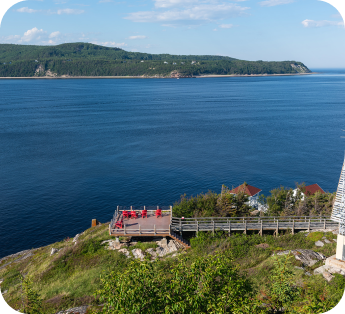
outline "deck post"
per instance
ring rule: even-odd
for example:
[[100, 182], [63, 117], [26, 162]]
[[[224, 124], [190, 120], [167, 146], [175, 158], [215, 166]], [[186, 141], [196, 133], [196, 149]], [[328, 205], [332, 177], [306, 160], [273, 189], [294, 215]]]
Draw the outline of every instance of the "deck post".
[[326, 230], [326, 219], [324, 219], [324, 230]]
[[260, 233], [259, 231], [259, 233], [262, 237], [263, 235], [263, 224], [261, 219]]
[[274, 231], [275, 236], [278, 236], [279, 234], [279, 220], [277, 220], [277, 226], [275, 232]]
[[309, 218], [308, 227], [308, 232], [310, 232], [310, 220]]
[[182, 219], [180, 218], [179, 217], [180, 221], [180, 231], [179, 229], [180, 232], [181, 237], [182, 235]]
[[295, 221], [293, 218], [292, 231], [292, 235], [294, 235], [295, 227]]
[[196, 218], [196, 236], [198, 236], [199, 226], [198, 225], [198, 221]]
[[214, 238], [215, 232], [214, 221], [212, 218], [212, 232]]
[[139, 235], [141, 235], [141, 225], [139, 223]]
[[[245, 219], [244, 223], [245, 227], [244, 225], [244, 234], [247, 234], [247, 222]], [[243, 220], [244, 220], [244, 219], [243, 218]]]
[[172, 206], [170, 206], [170, 225], [172, 222]]
[[124, 235], [126, 235], [126, 225], [124, 223]]
[[229, 236], [231, 236], [231, 222], [228, 218], [228, 224]]
[[154, 223], [154, 235], [156, 235], [156, 225]]

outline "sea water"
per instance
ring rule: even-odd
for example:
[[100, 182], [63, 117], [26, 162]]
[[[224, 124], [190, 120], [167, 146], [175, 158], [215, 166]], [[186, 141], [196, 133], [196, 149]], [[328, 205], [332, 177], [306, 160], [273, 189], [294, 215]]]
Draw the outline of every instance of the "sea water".
[[195, 195], [210, 190], [220, 193], [222, 184], [232, 187], [246, 182], [261, 189], [266, 196], [271, 189], [281, 186], [294, 187], [296, 182], [310, 184], [317, 183], [326, 191], [335, 192], [344, 156], [345, 116], [345, 70], [317, 70], [315, 75], [177, 79], [77, 79], [45, 80], [0, 80], [0, 257], [26, 249], [45, 245], [73, 236], [89, 227], [93, 218], [103, 222], [110, 221], [116, 206], [173, 205], [182, 194]]

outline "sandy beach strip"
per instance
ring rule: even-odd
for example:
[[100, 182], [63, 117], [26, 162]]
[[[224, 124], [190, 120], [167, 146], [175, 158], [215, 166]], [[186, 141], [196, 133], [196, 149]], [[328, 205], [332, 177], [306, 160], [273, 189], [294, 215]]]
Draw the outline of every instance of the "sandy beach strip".
[[[48, 80], [55, 79], [177, 79], [177, 77], [173, 77], [167, 76], [169, 77], [157, 76], [58, 76], [54, 77], [50, 76], [43, 76], [41, 77], [0, 77], [0, 81], [2, 79], [34, 79], [38, 80], [43, 79], [50, 79]], [[212, 75], [214, 74], [206, 75], [202, 75], [190, 77], [178, 77], [181, 78], [213, 78], [236, 77], [256, 77], [279, 76], [287, 76], [306, 75], [317, 74], [315, 71], [310, 73], [300, 73], [278, 74], [256, 74], [234, 75], [236, 74], [230, 75]]]

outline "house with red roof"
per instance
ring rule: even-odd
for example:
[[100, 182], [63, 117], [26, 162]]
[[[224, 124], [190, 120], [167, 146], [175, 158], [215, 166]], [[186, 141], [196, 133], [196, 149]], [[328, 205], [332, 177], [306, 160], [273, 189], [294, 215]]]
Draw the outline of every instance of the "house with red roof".
[[237, 194], [240, 192], [244, 193], [244, 194], [248, 195], [249, 200], [248, 205], [257, 208], [259, 207], [258, 198], [259, 198], [259, 194], [262, 190], [256, 187], [250, 185], [245, 182], [241, 185], [235, 188], [230, 191], [231, 194]]
[[322, 194], [325, 194], [325, 192], [319, 185], [315, 183], [315, 184], [310, 185], [303, 187], [294, 189], [293, 194], [295, 197], [299, 188], [301, 193], [302, 194], [301, 199], [304, 200], [304, 197], [307, 196], [311, 196], [318, 192]]

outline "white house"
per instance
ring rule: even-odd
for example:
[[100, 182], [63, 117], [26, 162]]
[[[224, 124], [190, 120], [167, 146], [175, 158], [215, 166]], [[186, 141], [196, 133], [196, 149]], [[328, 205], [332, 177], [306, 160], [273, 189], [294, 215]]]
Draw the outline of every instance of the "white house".
[[[317, 192], [320, 192], [321, 194], [325, 194], [324, 190], [317, 184], [314, 184], [310, 185], [303, 187], [300, 188], [301, 196], [301, 199], [304, 200], [305, 196], [309, 196], [313, 195]], [[297, 193], [299, 189], [299, 188], [297, 188], [293, 190], [293, 196], [296, 197]]]
[[242, 192], [248, 195], [249, 201], [248, 200], [248, 205], [249, 205], [256, 208], [260, 210], [264, 210], [260, 207], [260, 205], [258, 201], [259, 197], [259, 194], [262, 190], [253, 186], [246, 184], [248, 183], [243, 183], [243, 184], [237, 187], [230, 191], [231, 194], [238, 194], [236, 193]]

